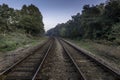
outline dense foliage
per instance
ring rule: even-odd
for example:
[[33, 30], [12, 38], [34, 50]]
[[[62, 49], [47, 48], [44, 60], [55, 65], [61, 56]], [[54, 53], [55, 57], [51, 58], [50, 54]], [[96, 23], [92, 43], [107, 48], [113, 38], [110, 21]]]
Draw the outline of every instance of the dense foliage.
[[21, 10], [16, 10], [12, 8], [10, 8], [7, 4], [3, 4], [1, 5], [0, 6], [0, 34], [6, 34], [6, 33], [15, 31], [19, 29], [20, 30], [26, 31], [25, 32], [26, 34], [35, 35], [42, 35], [44, 32], [44, 25], [42, 21], [42, 17], [41, 13], [37, 7], [33, 5], [32, 4], [28, 6], [24, 5], [23, 6]]
[[98, 5], [91, 5], [93, 6], [87, 5], [83, 6], [82, 14], [78, 13], [78, 14], [71, 17], [73, 18], [65, 23], [59, 24], [54, 28], [48, 31], [47, 34], [47, 35], [56, 36], [71, 38], [79, 38], [84, 39], [82, 38], [89, 39], [103, 39], [111, 41], [116, 40], [120, 35], [120, 0], [107, 0], [106, 3], [102, 3]]

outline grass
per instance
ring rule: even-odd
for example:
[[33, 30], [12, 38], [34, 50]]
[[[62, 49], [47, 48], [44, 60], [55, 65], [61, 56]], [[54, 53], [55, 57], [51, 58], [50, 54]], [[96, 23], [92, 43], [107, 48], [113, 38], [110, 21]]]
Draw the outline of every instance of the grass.
[[118, 45], [112, 45], [112, 43], [110, 43], [110, 44], [106, 42], [106, 44], [102, 44], [102, 42], [100, 43], [96, 43], [96, 40], [95, 42], [90, 40], [69, 40], [82, 48], [86, 49], [87, 50], [100, 57], [107, 61], [114, 66], [120, 69], [120, 45], [116, 44]]
[[13, 33], [4, 34], [6, 35], [0, 34], [0, 52], [5, 52], [14, 50], [20, 47], [23, 47], [37, 44], [39, 42], [41, 42], [39, 41], [46, 39], [44, 37], [38, 38], [40, 37], [35, 37], [29, 36], [29, 37], [25, 34], [21, 32], [11, 32]]

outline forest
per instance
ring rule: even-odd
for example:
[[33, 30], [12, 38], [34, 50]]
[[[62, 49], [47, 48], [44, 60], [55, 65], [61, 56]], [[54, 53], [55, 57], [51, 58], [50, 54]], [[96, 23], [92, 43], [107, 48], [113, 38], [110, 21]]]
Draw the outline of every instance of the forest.
[[52, 36], [62, 37], [66, 38], [77, 39], [83, 39], [98, 40], [102, 40], [111, 41], [111, 42], [115, 41], [120, 44], [120, 0], [108, 0], [104, 3], [102, 3], [98, 5], [84, 5], [81, 13], [82, 14], [78, 13], [77, 14], [72, 16], [72, 19], [66, 22], [67, 23], [62, 23], [55, 26], [55, 28], [53, 28], [47, 31], [47, 35]]
[[42, 17], [43, 18], [41, 13], [37, 7], [32, 4], [28, 6], [24, 5], [23, 6], [21, 10], [15, 10], [14, 8], [10, 8], [7, 4], [4, 4], [0, 5], [0, 34], [7, 34], [9, 32], [13, 32], [19, 30], [23, 31], [27, 34], [34, 35], [32, 36], [43, 35], [44, 33], [44, 25], [42, 21]]
[[26, 45], [34, 44], [38, 42], [39, 42], [40, 38], [42, 39], [42, 35], [43, 36], [45, 31], [44, 30], [43, 17], [39, 9], [34, 5], [33, 4], [29, 5], [23, 5], [21, 9], [17, 10], [18, 9], [10, 8], [7, 4], [4, 4], [0, 5], [0, 52], [2, 52], [14, 50], [20, 47], [24, 47]]

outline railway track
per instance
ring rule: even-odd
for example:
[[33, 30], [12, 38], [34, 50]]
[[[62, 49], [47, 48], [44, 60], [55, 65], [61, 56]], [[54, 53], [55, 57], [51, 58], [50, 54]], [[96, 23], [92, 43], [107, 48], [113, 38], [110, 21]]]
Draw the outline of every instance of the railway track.
[[56, 80], [84, 80], [81, 74], [70, 56], [67, 51], [63, 48], [62, 47], [58, 41], [59, 40], [54, 39], [50, 41], [45, 44], [37, 51], [35, 53], [28, 56], [20, 62], [13, 67], [9, 69], [9, 70], [4, 73], [5, 78], [2, 80], [51, 80], [49, 79]]
[[17, 63], [13, 64], [15, 66], [13, 66], [6, 70], [5, 71], [2, 76], [4, 76], [4, 79], [1, 80], [34, 80], [39, 70], [44, 59], [44, 58], [51, 48], [52, 44], [54, 40], [52, 39], [51, 39], [49, 40], [38, 49], [38, 50], [31, 54], [26, 57]]
[[31, 54], [27, 56], [23, 59], [14, 64], [9, 68], [5, 70], [1, 75], [5, 77], [1, 80], [120, 80], [120, 76], [119, 73], [118, 73], [107, 66], [98, 61], [89, 55], [88, 55], [77, 48], [68, 42], [65, 42], [67, 41], [60, 39], [52, 38], [45, 43], [38, 49]]
[[72, 57], [74, 61], [77, 65], [80, 70], [81, 74], [84, 75], [85, 79], [88, 80], [120, 80], [120, 74], [110, 68], [110, 66], [107, 66], [102, 63], [101, 62], [97, 60], [93, 57], [83, 52], [76, 47], [74, 46], [70, 43], [66, 41], [61, 39], [61, 41], [60, 39], [61, 43], [68, 52]]
[[42, 65], [41, 69], [38, 74], [36, 78], [36, 80], [84, 80], [81, 74], [75, 64], [72, 60], [71, 58], [66, 51], [66, 50], [63, 49], [61, 45], [58, 41], [59, 40], [55, 40], [53, 46], [50, 51], [46, 58], [46, 60], [45, 60], [43, 65]]

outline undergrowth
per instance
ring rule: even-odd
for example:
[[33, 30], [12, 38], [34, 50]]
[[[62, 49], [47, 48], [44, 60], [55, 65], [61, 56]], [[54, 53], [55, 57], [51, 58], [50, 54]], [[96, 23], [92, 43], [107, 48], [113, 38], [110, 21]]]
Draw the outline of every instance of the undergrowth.
[[0, 34], [0, 52], [4, 52], [14, 50], [20, 47], [23, 47], [27, 45], [27, 46], [34, 45], [38, 42], [41, 42], [39, 41], [45, 38], [41, 37], [35, 37], [25, 34], [24, 32], [18, 31], [19, 32], [14, 32], [10, 33], [12, 32], [5, 34]]

